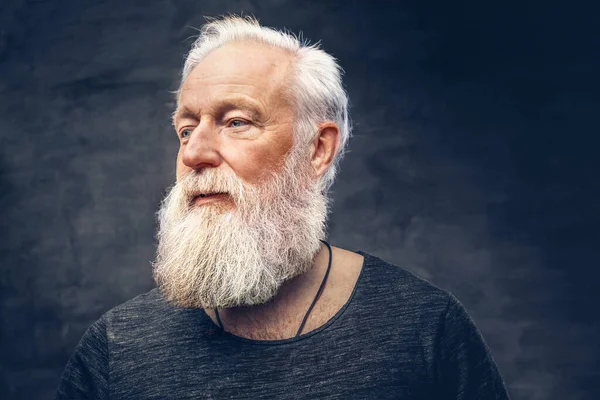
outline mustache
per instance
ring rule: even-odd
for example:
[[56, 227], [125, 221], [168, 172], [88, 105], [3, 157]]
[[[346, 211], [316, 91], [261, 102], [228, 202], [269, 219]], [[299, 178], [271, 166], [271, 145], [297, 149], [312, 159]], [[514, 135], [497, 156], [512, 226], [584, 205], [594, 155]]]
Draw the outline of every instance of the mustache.
[[225, 193], [231, 196], [234, 200], [238, 200], [242, 198], [244, 194], [248, 189], [248, 185], [234, 173], [226, 171], [213, 169], [206, 169], [201, 171], [191, 171], [186, 174], [176, 183], [185, 199], [190, 201], [201, 195], [220, 193]]

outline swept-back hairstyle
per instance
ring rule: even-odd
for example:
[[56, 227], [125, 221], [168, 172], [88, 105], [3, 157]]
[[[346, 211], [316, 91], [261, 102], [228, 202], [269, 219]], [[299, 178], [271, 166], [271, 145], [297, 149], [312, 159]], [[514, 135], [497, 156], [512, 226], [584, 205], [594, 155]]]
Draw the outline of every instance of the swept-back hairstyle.
[[293, 65], [288, 90], [296, 110], [295, 127], [295, 145], [308, 144], [317, 135], [317, 127], [321, 122], [334, 121], [339, 128], [341, 135], [340, 147], [332, 163], [320, 180], [321, 190], [327, 192], [333, 183], [339, 163], [343, 156], [351, 133], [351, 126], [348, 113], [348, 97], [342, 85], [342, 71], [335, 58], [319, 48], [318, 44], [311, 45], [288, 32], [261, 26], [254, 17], [227, 16], [219, 19], [212, 20], [203, 26], [190, 51], [187, 55], [182, 73], [181, 84], [187, 78], [196, 65], [202, 61], [212, 51], [228, 43], [249, 40], [280, 48], [290, 53], [293, 57]]

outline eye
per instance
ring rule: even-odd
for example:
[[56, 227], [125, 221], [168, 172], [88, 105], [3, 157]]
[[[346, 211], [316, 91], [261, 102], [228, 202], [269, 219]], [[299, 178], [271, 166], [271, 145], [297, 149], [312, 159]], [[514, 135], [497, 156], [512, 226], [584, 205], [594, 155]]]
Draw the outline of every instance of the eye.
[[192, 133], [193, 132], [192, 129], [185, 129], [181, 131], [180, 136], [183, 139], [188, 138]]
[[248, 122], [244, 120], [240, 119], [233, 119], [229, 121], [228, 126], [236, 128], [238, 127], [242, 127], [248, 124]]

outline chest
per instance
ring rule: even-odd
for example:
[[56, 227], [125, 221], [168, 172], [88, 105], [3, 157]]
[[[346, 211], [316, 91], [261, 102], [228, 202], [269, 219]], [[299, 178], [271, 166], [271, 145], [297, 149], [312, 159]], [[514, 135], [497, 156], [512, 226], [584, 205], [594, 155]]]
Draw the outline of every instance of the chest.
[[[250, 398], [254, 399], [271, 398], [291, 399], [302, 398], [401, 398], [406, 399], [427, 398], [433, 382], [429, 373], [426, 360], [420, 359], [413, 346], [403, 346], [398, 343], [384, 343], [375, 338], [358, 341], [350, 335], [337, 337], [323, 337], [319, 340], [304, 339], [268, 345], [252, 344], [230, 338], [217, 336], [209, 343], [183, 340], [168, 347], [158, 347], [135, 356], [127, 351], [113, 355], [114, 367], [111, 372], [111, 398], [145, 399], [172, 398], [182, 399], [193, 398]], [[134, 356], [139, 361], [133, 363], [124, 363], [128, 358], [131, 362]]]

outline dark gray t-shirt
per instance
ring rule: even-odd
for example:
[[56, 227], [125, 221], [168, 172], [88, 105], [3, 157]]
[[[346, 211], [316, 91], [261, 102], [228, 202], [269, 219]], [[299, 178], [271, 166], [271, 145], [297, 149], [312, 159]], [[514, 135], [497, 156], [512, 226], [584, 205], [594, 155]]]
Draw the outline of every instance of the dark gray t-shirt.
[[86, 332], [64, 370], [56, 399], [175, 399], [268, 398], [291, 399], [305, 398], [350, 399], [508, 399], [507, 391], [487, 346], [462, 305], [450, 294], [396, 266], [360, 251], [365, 258], [363, 269], [350, 299], [334, 317], [320, 328], [292, 339], [271, 341], [258, 341], [241, 338], [221, 331], [201, 309], [182, 309], [167, 303], [156, 289], [110, 310]]

